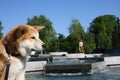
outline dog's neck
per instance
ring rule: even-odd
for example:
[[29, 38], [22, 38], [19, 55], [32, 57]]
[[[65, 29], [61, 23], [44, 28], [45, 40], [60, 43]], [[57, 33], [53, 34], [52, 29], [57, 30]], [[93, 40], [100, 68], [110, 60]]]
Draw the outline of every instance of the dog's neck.
[[9, 49], [6, 49], [7, 54], [12, 56], [17, 57], [21, 56], [20, 53], [17, 53]]
[[22, 62], [24, 66], [22, 67], [25, 68], [26, 67], [26, 63], [27, 57], [23, 57], [23, 56], [19, 54], [21, 53], [16, 53], [9, 49], [6, 49], [8, 55], [12, 56], [12, 57], [16, 58], [17, 61], [18, 59]]

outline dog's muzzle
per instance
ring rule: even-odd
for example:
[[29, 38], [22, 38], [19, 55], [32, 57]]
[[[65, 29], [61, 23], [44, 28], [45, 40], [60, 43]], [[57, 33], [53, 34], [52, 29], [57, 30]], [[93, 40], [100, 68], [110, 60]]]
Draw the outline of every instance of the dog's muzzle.
[[43, 49], [43, 54], [47, 53], [46, 52], [46, 45], [44, 44], [42, 45]]
[[43, 49], [46, 49], [46, 45], [44, 43], [42, 46]]

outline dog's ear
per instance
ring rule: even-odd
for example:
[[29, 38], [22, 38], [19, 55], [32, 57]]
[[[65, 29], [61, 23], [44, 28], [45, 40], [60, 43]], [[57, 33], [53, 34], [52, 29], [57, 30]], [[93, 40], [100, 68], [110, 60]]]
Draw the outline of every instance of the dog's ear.
[[44, 28], [46, 27], [44, 26], [34, 26], [35, 29], [39, 31], [43, 29]]
[[26, 32], [27, 28], [26, 27], [22, 27], [24, 28], [21, 28], [17, 30], [16, 31], [16, 38], [18, 39], [20, 37]]

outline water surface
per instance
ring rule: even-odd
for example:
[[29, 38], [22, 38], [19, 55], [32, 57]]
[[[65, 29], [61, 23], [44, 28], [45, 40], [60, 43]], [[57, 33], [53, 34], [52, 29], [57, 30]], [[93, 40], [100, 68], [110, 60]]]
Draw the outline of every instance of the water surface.
[[120, 69], [118, 68], [114, 68], [110, 69], [107, 69], [103, 71], [97, 72], [99, 73], [89, 74], [79, 74], [81, 73], [77, 74], [46, 74], [48, 75], [44, 74], [41, 75], [40, 73], [32, 74], [27, 74], [26, 76], [26, 80], [120, 80]]

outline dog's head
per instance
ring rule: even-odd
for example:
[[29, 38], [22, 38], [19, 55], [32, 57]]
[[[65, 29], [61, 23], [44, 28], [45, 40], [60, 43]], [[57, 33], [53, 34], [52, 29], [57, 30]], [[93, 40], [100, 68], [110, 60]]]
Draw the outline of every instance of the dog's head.
[[22, 56], [26, 56], [29, 52], [30, 54], [32, 50], [40, 51], [44, 49], [44, 45], [46, 45], [39, 39], [39, 35], [38, 31], [44, 28], [43, 26], [36, 26], [24, 25], [20, 25], [16, 27], [11, 30], [5, 37], [5, 38], [2, 39], [2, 40], [6, 47], [7, 48], [11, 50], [17, 54], [21, 53], [19, 54]]

